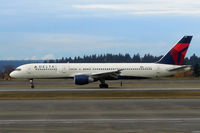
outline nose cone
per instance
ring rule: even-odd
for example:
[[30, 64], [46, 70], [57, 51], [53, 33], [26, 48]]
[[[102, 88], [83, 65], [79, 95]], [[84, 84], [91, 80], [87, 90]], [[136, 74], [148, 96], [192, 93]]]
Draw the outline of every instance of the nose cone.
[[14, 71], [10, 73], [10, 77], [12, 78], [16, 78], [16, 72]]

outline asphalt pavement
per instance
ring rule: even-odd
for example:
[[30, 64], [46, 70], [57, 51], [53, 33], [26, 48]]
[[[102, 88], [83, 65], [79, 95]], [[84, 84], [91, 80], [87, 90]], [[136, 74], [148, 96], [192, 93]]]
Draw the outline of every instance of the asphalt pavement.
[[51, 133], [64, 133], [68, 132], [87, 133], [131, 133], [135, 132], [144, 133], [148, 132], [152, 133], [156, 133], [158, 132], [163, 133], [186, 132], [193, 132], [195, 133], [200, 132], [200, 99], [139, 99], [130, 99], [100, 100], [91, 100], [0, 100], [0, 132], [5, 133], [22, 133], [33, 132], [42, 133], [46, 132]]

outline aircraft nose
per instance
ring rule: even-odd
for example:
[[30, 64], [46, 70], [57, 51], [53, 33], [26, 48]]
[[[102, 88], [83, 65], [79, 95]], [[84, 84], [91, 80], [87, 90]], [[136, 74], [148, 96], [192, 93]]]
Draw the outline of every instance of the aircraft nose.
[[10, 73], [10, 77], [12, 78], [16, 78], [16, 71], [15, 73], [14, 71]]

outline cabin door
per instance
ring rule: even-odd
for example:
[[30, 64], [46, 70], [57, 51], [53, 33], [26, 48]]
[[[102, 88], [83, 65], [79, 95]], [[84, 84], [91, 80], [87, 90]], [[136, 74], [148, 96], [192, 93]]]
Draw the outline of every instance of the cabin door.
[[156, 77], [159, 77], [160, 75], [160, 67], [158, 65], [156, 72]]
[[32, 74], [31, 69], [31, 67], [28, 67], [27, 72], [30, 76]]
[[59, 73], [65, 74], [65, 75], [69, 73], [69, 64], [65, 65], [62, 65], [59, 69]]

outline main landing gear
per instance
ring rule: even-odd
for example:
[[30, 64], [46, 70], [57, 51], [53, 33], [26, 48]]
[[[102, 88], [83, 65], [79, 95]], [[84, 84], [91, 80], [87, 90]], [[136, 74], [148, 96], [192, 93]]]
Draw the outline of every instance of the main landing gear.
[[108, 88], [110, 86], [104, 82], [106, 81], [104, 79], [103, 81], [99, 81], [102, 83], [98, 86], [101, 88]]
[[33, 79], [31, 79], [29, 80], [32, 90], [34, 88], [34, 84]]
[[109, 87], [108, 84], [100, 84], [99, 87], [102, 88], [108, 88]]

